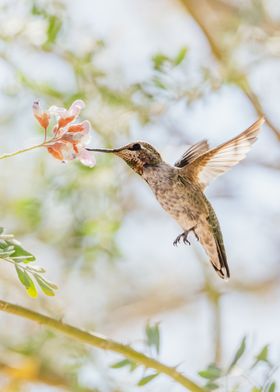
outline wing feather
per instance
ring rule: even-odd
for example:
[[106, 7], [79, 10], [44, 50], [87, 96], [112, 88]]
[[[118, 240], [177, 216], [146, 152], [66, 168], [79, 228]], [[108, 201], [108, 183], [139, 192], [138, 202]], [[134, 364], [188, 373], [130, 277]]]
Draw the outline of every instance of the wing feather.
[[205, 152], [209, 150], [209, 146], [207, 140], [203, 140], [191, 146], [182, 156], [177, 162], [176, 160], [175, 166], [181, 168], [185, 166], [190, 163], [201, 155]]
[[193, 179], [198, 181], [203, 188], [204, 188], [212, 181], [238, 163], [244, 158], [251, 148], [252, 144], [256, 141], [261, 126], [265, 121], [263, 117], [258, 120], [238, 136], [230, 140], [215, 148], [210, 149], [189, 162], [186, 167], [182, 168], [182, 170], [186, 170], [186, 174]]

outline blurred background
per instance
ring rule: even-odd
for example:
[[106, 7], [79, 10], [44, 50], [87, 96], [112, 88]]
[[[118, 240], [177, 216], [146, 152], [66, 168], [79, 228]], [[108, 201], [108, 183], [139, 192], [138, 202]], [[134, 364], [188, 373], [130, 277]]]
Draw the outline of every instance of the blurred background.
[[[1, 261], [0, 298], [26, 306], [90, 331], [95, 331], [135, 347], [151, 355], [156, 355], [145, 342], [145, 325], [159, 323], [160, 335], [159, 359], [168, 365], [177, 367], [202, 385], [205, 381], [197, 373], [213, 362], [224, 368], [229, 365], [243, 337], [247, 337], [246, 351], [235, 371], [219, 383], [219, 391], [277, 391], [280, 359], [280, 112], [280, 0], [99, 0], [62, 1], [0, 0], [0, 121], [1, 155], [42, 141], [42, 133], [32, 115], [32, 103], [38, 97], [45, 108], [51, 105], [68, 106], [76, 99], [83, 99], [87, 105], [81, 116], [90, 120], [94, 130], [91, 143], [92, 147], [117, 146], [139, 139], [152, 143], [169, 163], [174, 163], [190, 144], [207, 137], [212, 146], [231, 138], [245, 129], [263, 113], [268, 121], [248, 158], [208, 188], [207, 194], [217, 213], [222, 228], [232, 276], [229, 282], [222, 282], [212, 269], [203, 251], [194, 238], [191, 246], [173, 247], [172, 242], [181, 230], [160, 207], [146, 184], [116, 157], [96, 155], [97, 165], [92, 170], [74, 162], [64, 164], [55, 160], [42, 149], [1, 161], [0, 224], [17, 237], [47, 271], [48, 277], [59, 285], [56, 297], [28, 298], [11, 265]], [[46, 392], [75, 391], [115, 392], [138, 391], [137, 381], [146, 373], [141, 367], [130, 373], [128, 368], [112, 369], [111, 365], [122, 358], [114, 354], [93, 349], [14, 316], [0, 314], [0, 389], [4, 392]], [[182, 387], [161, 376], [141, 388], [146, 391], [183, 391]], [[257, 369], [250, 369], [255, 357], [269, 343], [269, 360], [265, 358]]]

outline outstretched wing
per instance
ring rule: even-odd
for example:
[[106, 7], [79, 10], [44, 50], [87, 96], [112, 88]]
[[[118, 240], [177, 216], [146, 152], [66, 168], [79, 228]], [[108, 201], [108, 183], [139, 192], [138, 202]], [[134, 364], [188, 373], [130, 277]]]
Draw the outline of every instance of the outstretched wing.
[[184, 167], [176, 165], [182, 167], [182, 171], [186, 171], [186, 175], [193, 180], [199, 182], [203, 189], [212, 181], [238, 163], [243, 159], [249, 151], [252, 145], [256, 140], [261, 126], [265, 121], [263, 117], [258, 120], [242, 133], [229, 141], [215, 148], [208, 150], [189, 162]]
[[209, 150], [209, 146], [207, 140], [203, 140], [193, 145], [184, 153], [180, 159], [176, 161], [175, 166], [181, 168], [185, 166], [190, 163], [204, 153]]

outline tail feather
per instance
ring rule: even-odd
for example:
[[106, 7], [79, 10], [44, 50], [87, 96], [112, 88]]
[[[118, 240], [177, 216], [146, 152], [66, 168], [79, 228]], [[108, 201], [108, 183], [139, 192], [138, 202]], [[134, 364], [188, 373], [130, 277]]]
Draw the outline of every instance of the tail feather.
[[223, 243], [220, 243], [219, 239], [214, 235], [219, 262], [220, 268], [219, 270], [212, 261], [211, 259], [211, 262], [214, 268], [218, 274], [222, 279], [226, 279], [230, 278], [230, 273], [227, 261], [227, 259]]
[[205, 218], [200, 221], [195, 230], [198, 235], [200, 241], [210, 259], [212, 265], [215, 270], [219, 276], [223, 279], [228, 279], [230, 275], [226, 254], [223, 242], [223, 238], [219, 223], [214, 210], [209, 202], [205, 196], [205, 202], [208, 208], [209, 215], [205, 220]]

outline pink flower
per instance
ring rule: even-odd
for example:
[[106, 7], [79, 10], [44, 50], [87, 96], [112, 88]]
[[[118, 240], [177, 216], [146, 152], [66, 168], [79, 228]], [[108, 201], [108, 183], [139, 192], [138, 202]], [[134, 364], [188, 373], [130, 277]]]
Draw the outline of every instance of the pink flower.
[[[80, 123], [73, 123], [78, 117], [81, 110], [85, 106], [83, 100], [75, 100], [68, 110], [61, 107], [51, 106], [47, 112], [40, 112], [39, 103], [35, 102], [33, 105], [33, 111], [35, 116], [46, 131], [45, 124], [47, 123], [41, 122], [42, 115], [48, 116], [48, 125], [52, 115], [57, 120], [52, 130], [53, 137], [43, 143], [43, 145], [53, 157], [64, 162], [76, 159], [80, 160], [81, 163], [92, 168], [95, 164], [95, 160], [93, 156], [85, 147], [90, 141], [90, 135], [91, 127], [90, 122], [86, 120]], [[37, 116], [39, 116], [40, 120], [39, 120]]]
[[39, 101], [34, 101], [32, 108], [33, 109], [33, 113], [35, 117], [43, 128], [46, 130], [48, 127], [50, 119], [50, 116], [48, 112], [45, 112], [41, 110]]
[[52, 106], [50, 107], [48, 111], [51, 115], [55, 115], [58, 119], [58, 128], [62, 128], [69, 124], [70, 123], [76, 120], [77, 117], [79, 116], [80, 112], [85, 106], [84, 102], [81, 100], [77, 100], [72, 103], [72, 104], [68, 110], [62, 107]]

